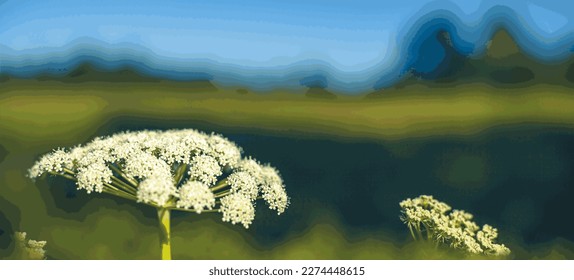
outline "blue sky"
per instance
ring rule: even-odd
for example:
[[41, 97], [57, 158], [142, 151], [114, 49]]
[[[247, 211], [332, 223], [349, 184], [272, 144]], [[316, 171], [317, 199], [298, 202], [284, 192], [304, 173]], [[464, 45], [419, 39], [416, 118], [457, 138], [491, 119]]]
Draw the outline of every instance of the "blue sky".
[[[16, 54], [44, 54], [48, 56], [56, 49], [64, 49], [73, 43], [86, 38], [95, 39], [111, 46], [127, 43], [143, 47], [158, 57], [173, 59], [206, 59], [225, 64], [262, 69], [288, 65], [307, 60], [323, 61], [342, 73], [351, 73], [365, 71], [374, 67], [392, 63], [401, 52], [404, 34], [416, 19], [429, 12], [443, 9], [453, 12], [466, 24], [471, 27], [480, 25], [485, 11], [495, 5], [503, 5], [515, 11], [521, 20], [522, 26], [537, 43], [551, 45], [574, 31], [574, 2], [564, 1], [450, 1], [406, 0], [402, 1], [318, 0], [271, 1], [255, 0], [233, 1], [165, 1], [133, 0], [111, 1], [48, 0], [38, 1], [9, 0], [0, 2], [0, 48], [0, 59]], [[471, 42], [479, 39], [469, 37], [464, 39]]]

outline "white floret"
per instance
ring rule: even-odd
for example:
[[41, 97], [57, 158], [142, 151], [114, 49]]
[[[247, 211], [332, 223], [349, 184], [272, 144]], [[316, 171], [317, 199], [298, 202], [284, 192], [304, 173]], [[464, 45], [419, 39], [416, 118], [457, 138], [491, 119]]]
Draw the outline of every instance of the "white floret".
[[276, 184], [283, 185], [283, 181], [279, 173], [275, 168], [268, 165], [267, 166], [263, 166], [261, 169], [261, 175], [263, 179], [265, 184], [269, 185]]
[[283, 185], [277, 184], [276, 183], [269, 185], [265, 185], [262, 190], [263, 195], [262, 196], [265, 201], [271, 210], [276, 210], [278, 214], [284, 213], [289, 204], [289, 199]]
[[255, 159], [249, 158], [240, 161], [236, 169], [238, 171], [243, 171], [248, 173], [255, 178], [258, 184], [263, 184], [264, 182], [263, 174], [262, 170], [263, 166], [258, 162]]
[[253, 176], [246, 172], [242, 171], [230, 174], [227, 179], [227, 183], [230, 185], [233, 192], [240, 193], [252, 200], [256, 199], [259, 193], [259, 189], [256, 181]]
[[188, 173], [191, 179], [200, 181], [210, 186], [214, 184], [217, 180], [217, 177], [222, 174], [222, 169], [217, 160], [211, 156], [207, 155], [197, 155], [199, 156], [194, 156], [190, 163], [190, 168]]
[[177, 191], [175, 187], [171, 177], [166, 177], [161, 175], [159, 176], [155, 176], [149, 177], [142, 181], [139, 185], [137, 192], [137, 198], [138, 202], [151, 203], [155, 204], [162, 207], [166, 205], [171, 198], [177, 196]]
[[176, 205], [180, 208], [188, 209], [192, 208], [196, 212], [199, 214], [206, 209], [211, 210], [215, 205], [215, 198], [214, 194], [210, 191], [208, 186], [201, 182], [195, 181], [189, 181], [180, 187], [179, 192], [179, 199]]
[[104, 184], [108, 184], [112, 182], [111, 178], [113, 175], [112, 171], [102, 162], [97, 162], [93, 164], [86, 167], [82, 167], [77, 170], [76, 176], [78, 189], [83, 189], [87, 191], [87, 193], [96, 192], [101, 193], [104, 188]]
[[63, 173], [64, 169], [65, 168], [69, 169], [73, 168], [73, 161], [69, 154], [65, 151], [61, 149], [58, 149], [49, 154], [42, 156], [34, 165], [29, 171], [28, 174], [30, 178], [35, 178], [40, 176], [45, 173]]
[[164, 161], [152, 155], [145, 152], [140, 152], [130, 156], [125, 162], [124, 171], [129, 176], [142, 179], [150, 177], [154, 175], [166, 177], [171, 175], [170, 166]]
[[180, 134], [176, 133], [172, 131], [164, 132], [158, 141], [157, 147], [158, 153], [160, 158], [170, 165], [177, 163], [188, 163], [190, 159], [191, 155], [191, 149], [183, 139]]
[[255, 209], [251, 200], [247, 197], [242, 194], [238, 193], [234, 193], [221, 198], [221, 207], [219, 211], [223, 214], [222, 220], [225, 222], [231, 222], [232, 224], [241, 223], [247, 229], [254, 219], [255, 213]]
[[232, 168], [236, 166], [239, 161], [241, 157], [241, 149], [232, 142], [223, 137], [216, 134], [214, 134], [209, 137], [207, 141], [211, 150], [206, 153], [212, 156], [218, 160], [221, 166], [228, 166]]

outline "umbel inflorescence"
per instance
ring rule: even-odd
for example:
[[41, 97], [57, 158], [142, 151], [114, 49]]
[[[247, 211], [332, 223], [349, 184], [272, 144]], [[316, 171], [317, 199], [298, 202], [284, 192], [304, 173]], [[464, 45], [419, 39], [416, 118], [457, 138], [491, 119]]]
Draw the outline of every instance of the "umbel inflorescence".
[[46, 259], [46, 251], [44, 248], [48, 242], [44, 241], [40, 241], [29, 239], [27, 239], [27, 232], [15, 232], [16, 248], [16, 257], [20, 259], [31, 260], [42, 260]]
[[90, 193], [107, 193], [154, 206], [175, 210], [190, 210], [197, 213], [216, 210], [223, 214], [223, 220], [233, 223], [240, 223], [247, 228], [254, 218], [255, 211], [253, 201], [259, 198], [264, 199], [270, 208], [282, 214], [290, 202], [285, 190], [283, 182], [276, 169], [268, 165], [263, 165], [250, 158], [241, 158], [241, 149], [232, 142], [216, 134], [209, 135], [193, 130], [182, 130], [125, 132], [108, 137], [97, 138], [87, 144], [68, 149], [59, 149], [43, 156], [29, 171], [29, 176], [34, 179], [45, 173], [62, 176], [76, 181], [78, 189], [82, 189]]
[[407, 224], [412, 236], [416, 240], [429, 240], [438, 244], [444, 244], [450, 247], [468, 252], [472, 254], [482, 254], [492, 256], [505, 256], [510, 254], [510, 250], [502, 244], [497, 244], [495, 239], [499, 236], [497, 229], [485, 224], [480, 228], [473, 220], [473, 215], [461, 210], [452, 210], [450, 206], [427, 195], [422, 195], [416, 198], [403, 200], [400, 204], [402, 214], [400, 219]]
[[46, 173], [64, 177], [76, 181], [77, 187], [89, 193], [106, 193], [156, 207], [160, 218], [169, 221], [169, 211], [176, 210], [200, 213], [205, 212], [221, 212], [223, 221], [242, 224], [247, 229], [255, 217], [254, 202], [258, 199], [264, 200], [269, 208], [280, 214], [289, 206], [289, 200], [283, 182], [277, 170], [271, 166], [262, 164], [251, 158], [241, 158], [242, 150], [232, 142], [218, 134], [207, 134], [191, 129], [179, 130], [124, 132], [107, 137], [97, 138], [86, 144], [67, 149], [58, 149], [41, 157], [29, 171], [29, 177], [36, 178]]

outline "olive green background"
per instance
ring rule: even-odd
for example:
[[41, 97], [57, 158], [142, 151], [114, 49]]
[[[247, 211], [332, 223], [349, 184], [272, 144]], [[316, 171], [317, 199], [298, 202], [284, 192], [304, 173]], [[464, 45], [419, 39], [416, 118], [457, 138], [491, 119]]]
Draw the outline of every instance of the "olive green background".
[[159, 239], [155, 209], [102, 194], [89, 194], [76, 190], [73, 183], [61, 178], [47, 177], [33, 181], [26, 177], [27, 170], [39, 156], [58, 147], [68, 147], [123, 130], [189, 128], [221, 133], [244, 148], [245, 154], [276, 166], [283, 175], [292, 204], [280, 217], [259, 202], [253, 226], [248, 229], [221, 222], [219, 214], [173, 213], [172, 218], [173, 257], [177, 259], [397, 259], [468, 258], [464, 255], [412, 243], [407, 228], [400, 222], [398, 202], [408, 197], [430, 194], [458, 209], [474, 213], [477, 224], [488, 223], [500, 229], [500, 238], [513, 252], [510, 258], [527, 259], [535, 258], [568, 259], [574, 258], [574, 226], [570, 223], [574, 162], [574, 98], [568, 85], [537, 84], [518, 88], [502, 88], [483, 83], [470, 83], [438, 88], [421, 83], [405, 87], [385, 96], [372, 96], [324, 98], [281, 91], [257, 94], [244, 90], [217, 88], [207, 82], [182, 83], [162, 81], [144, 82], [83, 81], [78, 83], [39, 79], [29, 80], [6, 79], [0, 88], [0, 257], [9, 258], [13, 250], [12, 232], [25, 230], [30, 238], [47, 241], [48, 259], [159, 259]]

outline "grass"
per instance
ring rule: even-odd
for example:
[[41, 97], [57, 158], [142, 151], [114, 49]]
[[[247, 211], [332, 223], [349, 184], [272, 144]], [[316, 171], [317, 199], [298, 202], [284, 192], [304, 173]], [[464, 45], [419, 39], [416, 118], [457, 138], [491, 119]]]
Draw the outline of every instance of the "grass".
[[334, 100], [320, 100], [283, 92], [275, 92], [264, 94], [239, 94], [234, 91], [202, 92], [187, 92], [184, 86], [157, 85], [98, 83], [66, 84], [54, 82], [28, 82], [19, 81], [5, 83], [0, 91], [0, 133], [1, 137], [16, 138], [21, 145], [36, 139], [81, 132], [116, 116], [128, 116], [158, 119], [201, 121], [219, 125], [266, 130], [278, 132], [289, 131], [304, 134], [310, 133], [336, 136], [393, 139], [442, 135], [471, 135], [497, 125], [530, 124], [547, 124], [570, 127], [574, 126], [574, 97], [569, 88], [542, 85], [523, 89], [496, 89], [477, 84], [472, 84], [446, 89], [411, 87], [401, 95], [395, 93], [391, 96], [374, 99], [367, 99], [360, 97], [340, 97]]

